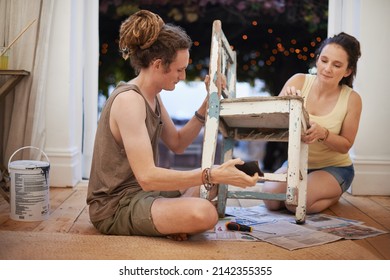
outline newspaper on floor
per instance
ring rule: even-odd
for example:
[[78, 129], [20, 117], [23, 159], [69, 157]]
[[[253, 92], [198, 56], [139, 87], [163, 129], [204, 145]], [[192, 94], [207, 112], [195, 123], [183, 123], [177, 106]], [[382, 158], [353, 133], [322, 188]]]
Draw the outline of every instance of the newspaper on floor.
[[365, 226], [362, 222], [354, 220], [348, 220], [343, 218], [322, 214], [317, 214], [315, 215], [310, 215], [307, 217], [305, 227], [309, 227], [318, 231], [329, 233], [334, 235], [339, 236], [345, 239], [363, 239], [368, 237], [372, 237], [387, 233], [386, 231], [380, 230], [373, 227]]
[[251, 235], [269, 243], [291, 250], [321, 245], [339, 240], [341, 237], [331, 234], [324, 232], [313, 230], [309, 228], [299, 225], [294, 222], [283, 220], [279, 220], [274, 223], [268, 224], [254, 225]]
[[264, 223], [252, 225], [252, 232], [231, 231], [226, 229], [226, 223], [233, 221], [243, 224], [243, 222], [250, 223], [250, 220], [232, 217], [219, 220], [219, 221], [214, 230], [193, 236], [190, 239], [194, 241], [204, 240], [241, 241], [264, 241], [289, 250], [293, 250], [308, 247], [321, 245], [341, 239], [341, 237], [323, 232], [300, 226], [290, 221], [281, 219], [268, 223]]
[[[343, 239], [360, 239], [386, 233], [385, 231], [365, 226], [359, 221], [353, 220], [322, 214], [308, 215], [304, 225], [299, 225], [295, 223], [295, 217], [290, 213], [286, 211], [270, 211], [263, 205], [247, 208], [237, 207], [227, 207], [226, 212], [227, 216], [219, 221], [213, 230], [191, 237], [192, 240], [257, 241], [263, 241], [291, 250], [321, 245]], [[234, 221], [240, 224], [252, 227], [252, 232], [230, 231], [226, 229], [226, 223], [230, 221]]]
[[[376, 228], [363, 225], [363, 222], [359, 221], [320, 213], [320, 214], [306, 215], [306, 223], [302, 226], [311, 229], [335, 235], [345, 239], [362, 239], [388, 233], [388, 232]], [[240, 220], [239, 223], [242, 223], [246, 225], [255, 225], [266, 224], [278, 221], [289, 221], [293, 223], [295, 221], [295, 217], [290, 213], [286, 211], [270, 211], [263, 205], [246, 208], [234, 207], [228, 207], [226, 213]]]

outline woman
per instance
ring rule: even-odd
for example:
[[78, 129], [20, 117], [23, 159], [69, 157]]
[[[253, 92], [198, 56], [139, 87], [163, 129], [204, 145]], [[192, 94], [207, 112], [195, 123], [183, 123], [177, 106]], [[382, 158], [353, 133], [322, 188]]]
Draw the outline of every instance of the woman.
[[[361, 55], [359, 42], [353, 37], [343, 32], [331, 38], [326, 39], [317, 51], [316, 63], [317, 75], [301, 74], [296, 74], [288, 80], [279, 95], [301, 95], [304, 99], [304, 105], [310, 116], [310, 127], [302, 137], [302, 141], [309, 144], [307, 204], [307, 213], [318, 213], [338, 202], [339, 198], [349, 187], [354, 177], [354, 167], [348, 152], [353, 145], [358, 129], [362, 107], [361, 97], [352, 88], [353, 81], [357, 71], [357, 62]], [[286, 183], [265, 182], [263, 191], [277, 193], [286, 191]], [[295, 211], [294, 207], [286, 205], [279, 201], [263, 201], [269, 210], [276, 210], [285, 206], [291, 211]], [[287, 169], [287, 161], [276, 173], [285, 173]]]
[[188, 234], [198, 233], [213, 228], [219, 219], [214, 205], [208, 200], [199, 198], [199, 186], [203, 184], [214, 194], [217, 183], [225, 183], [243, 187], [254, 186], [259, 176], [249, 176], [235, 168], [235, 164], [243, 164], [240, 159], [232, 160], [211, 169], [182, 171], [161, 168], [157, 166], [158, 156], [158, 143], [160, 138], [170, 150], [176, 153], [182, 153], [198, 135], [203, 125], [208, 101], [204, 101], [193, 117], [185, 126], [177, 130], [166, 109], [159, 95], [162, 90], [173, 90], [178, 82], [185, 79], [185, 73], [189, 60], [189, 50], [192, 43], [186, 32], [177, 26], [165, 24], [159, 16], [146, 10], [141, 10], [131, 16], [121, 24], [119, 46], [125, 59], [129, 59], [138, 76], [127, 83], [120, 83], [107, 101], [101, 115], [96, 135], [87, 199], [91, 222], [103, 234], [129, 235], [168, 236], [178, 240], [186, 239]]

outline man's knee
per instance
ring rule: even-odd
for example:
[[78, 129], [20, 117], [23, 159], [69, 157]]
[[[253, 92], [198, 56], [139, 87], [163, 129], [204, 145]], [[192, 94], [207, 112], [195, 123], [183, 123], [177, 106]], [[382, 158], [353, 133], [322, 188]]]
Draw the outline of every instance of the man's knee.
[[193, 213], [192, 213], [194, 221], [195, 221], [209, 225], [214, 226], [218, 221], [218, 214], [216, 209], [214, 205], [209, 201], [205, 199], [201, 199], [196, 205], [193, 210]]

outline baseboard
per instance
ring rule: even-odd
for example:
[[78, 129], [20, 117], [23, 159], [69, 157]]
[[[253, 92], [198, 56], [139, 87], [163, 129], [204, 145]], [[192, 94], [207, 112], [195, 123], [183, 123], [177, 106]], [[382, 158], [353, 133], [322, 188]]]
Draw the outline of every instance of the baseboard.
[[54, 149], [46, 148], [45, 151], [50, 161], [50, 173], [49, 171], [50, 179], [50, 186], [59, 187], [73, 187], [77, 185], [77, 183], [81, 181], [81, 162], [80, 158], [81, 154], [77, 148], [61, 149]]
[[353, 195], [390, 195], [390, 160], [375, 159], [354, 159], [355, 173], [355, 177], [350, 188], [350, 189], [347, 191]]

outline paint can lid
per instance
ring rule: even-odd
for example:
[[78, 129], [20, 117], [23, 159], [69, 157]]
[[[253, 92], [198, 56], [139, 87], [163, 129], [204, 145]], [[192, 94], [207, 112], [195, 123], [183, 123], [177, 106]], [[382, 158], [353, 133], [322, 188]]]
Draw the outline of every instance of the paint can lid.
[[46, 168], [50, 166], [49, 162], [32, 160], [18, 160], [13, 162], [12, 161], [9, 165], [9, 168], [12, 169], [24, 170], [27, 169]]

